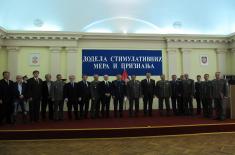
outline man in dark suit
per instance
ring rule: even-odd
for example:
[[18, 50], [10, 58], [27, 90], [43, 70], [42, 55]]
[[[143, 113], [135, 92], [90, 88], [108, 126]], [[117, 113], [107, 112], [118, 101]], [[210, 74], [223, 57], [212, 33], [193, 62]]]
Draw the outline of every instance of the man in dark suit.
[[14, 85], [13, 81], [9, 80], [10, 78], [10, 73], [8, 71], [4, 71], [2, 75], [3, 75], [3, 79], [1, 80], [0, 81], [0, 125], [2, 124], [4, 119], [6, 119], [6, 123], [11, 124], [12, 122], [13, 105], [14, 93]]
[[135, 115], [137, 118], [139, 111], [139, 100], [141, 96], [141, 84], [139, 80], [136, 80], [136, 76], [132, 74], [131, 79], [127, 84], [127, 96], [129, 100], [129, 116], [132, 117], [133, 115], [133, 107], [135, 104]]
[[184, 76], [185, 75], [180, 75], [180, 78], [177, 80], [178, 88], [177, 87], [178, 93], [177, 101], [178, 109], [178, 115], [184, 115], [185, 113], [185, 111], [183, 99], [183, 80], [185, 79]]
[[141, 88], [143, 97], [144, 107], [144, 115], [147, 116], [147, 115], [152, 116], [152, 105], [155, 92], [155, 80], [151, 79], [151, 73], [146, 73], [146, 79], [142, 80], [141, 83]]
[[18, 108], [20, 106], [22, 112], [23, 120], [24, 124], [26, 121], [26, 117], [25, 102], [27, 98], [26, 85], [27, 84], [23, 83], [23, 79], [22, 76], [18, 75], [16, 77], [16, 82], [14, 84], [14, 90], [15, 94], [14, 99], [14, 109], [13, 120], [15, 124], [17, 116]]
[[47, 106], [48, 104], [49, 116], [49, 120], [53, 120], [53, 108], [52, 95], [53, 81], [51, 81], [51, 76], [50, 74], [46, 74], [45, 77], [45, 81], [43, 81], [42, 86], [42, 98], [41, 111], [41, 115], [43, 120], [46, 120], [46, 114]]
[[194, 94], [194, 80], [190, 79], [189, 78], [188, 74], [186, 74], [184, 75], [185, 79], [182, 82], [182, 89], [183, 101], [184, 105], [185, 115], [193, 115], [193, 103], [192, 105]]
[[94, 76], [94, 80], [92, 81], [90, 86], [91, 96], [92, 101], [91, 104], [91, 118], [99, 118], [100, 116], [100, 107], [101, 97], [99, 85], [100, 84], [99, 77], [96, 73]]
[[197, 82], [195, 82], [195, 97], [197, 104], [197, 114], [200, 115], [201, 113], [201, 88], [202, 84], [201, 79], [201, 75], [197, 75]]
[[64, 99], [67, 104], [68, 110], [68, 117], [71, 121], [72, 119], [72, 106], [74, 110], [74, 115], [76, 120], [80, 119], [79, 118], [78, 111], [78, 99], [79, 95], [78, 86], [76, 82], [75, 81], [75, 75], [70, 75], [69, 78], [69, 82], [65, 84], [64, 89]]
[[108, 75], [104, 75], [104, 81], [100, 82], [100, 86], [101, 100], [102, 105], [101, 110], [102, 117], [106, 117], [107, 118], [109, 117], [110, 103], [111, 96], [112, 90], [112, 83], [109, 81], [107, 80], [109, 79]]
[[176, 75], [172, 75], [172, 80], [170, 81], [171, 87], [171, 96], [172, 110], [174, 114], [174, 115], [178, 115], [178, 105], [179, 107], [177, 100], [179, 93], [179, 89], [178, 91], [179, 86], [179, 82], [177, 81], [177, 77]]
[[165, 101], [167, 116], [171, 115], [170, 114], [170, 108], [169, 99], [171, 96], [171, 86], [169, 81], [165, 79], [165, 75], [164, 74], [160, 76], [161, 80], [157, 81], [156, 86], [156, 96], [158, 97], [159, 101], [159, 109], [160, 115], [163, 115], [163, 101]]
[[80, 113], [80, 117], [83, 118], [88, 118], [88, 112], [89, 108], [90, 96], [91, 96], [90, 91], [90, 82], [87, 81], [87, 75], [83, 75], [82, 77], [82, 81], [78, 82], [79, 96]]
[[74, 113], [76, 121], [77, 120], [79, 119], [78, 110], [78, 98], [79, 96], [78, 85], [75, 81], [75, 77], [74, 75], [70, 75], [69, 78], [69, 82], [65, 84], [64, 89], [64, 99], [67, 104], [68, 112], [68, 117], [71, 121], [72, 117], [72, 106], [74, 109]]
[[212, 105], [212, 83], [209, 79], [209, 74], [205, 74], [204, 76], [204, 80], [201, 85], [201, 94], [200, 94], [201, 96], [203, 108], [203, 115], [204, 117], [208, 117], [208, 118], [212, 117], [213, 112]]
[[224, 101], [228, 96], [228, 84], [226, 80], [225, 79], [221, 79], [220, 74], [220, 72], [216, 72], [215, 74], [215, 78], [212, 82], [212, 94], [214, 101], [216, 112], [216, 119], [219, 120], [223, 120], [227, 117], [225, 115], [226, 105]]
[[29, 101], [29, 105], [30, 121], [33, 122], [38, 122], [39, 120], [40, 107], [40, 103], [42, 98], [42, 82], [43, 82], [39, 77], [39, 71], [35, 70], [34, 72], [33, 70], [33, 77], [28, 80], [27, 85], [28, 97]]
[[114, 102], [114, 116], [117, 117], [118, 117], [118, 110], [119, 112], [119, 117], [123, 117], [123, 108], [124, 98], [126, 95], [126, 86], [125, 81], [121, 80], [121, 75], [119, 74], [117, 75], [116, 76], [116, 80], [112, 81], [112, 95]]

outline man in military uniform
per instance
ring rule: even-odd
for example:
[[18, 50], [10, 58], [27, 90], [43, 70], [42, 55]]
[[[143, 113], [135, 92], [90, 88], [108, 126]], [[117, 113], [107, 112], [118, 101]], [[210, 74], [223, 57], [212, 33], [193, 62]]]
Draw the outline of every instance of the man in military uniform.
[[51, 94], [53, 103], [54, 117], [54, 119], [55, 121], [60, 120], [60, 121], [64, 119], [64, 114], [63, 116], [64, 110], [63, 111], [64, 106], [64, 102], [63, 98], [64, 94], [63, 90], [65, 83], [62, 79], [62, 75], [61, 74], [57, 74], [56, 79], [56, 80], [52, 86], [52, 90]]
[[228, 90], [227, 81], [223, 79], [220, 78], [220, 72], [216, 72], [215, 74], [215, 78], [212, 82], [212, 92], [215, 106], [216, 112], [216, 119], [220, 120], [224, 120], [225, 118], [225, 108], [226, 106], [224, 102], [224, 99], [226, 99], [228, 95]]
[[205, 74], [204, 76], [204, 80], [206, 80], [201, 83], [201, 89], [200, 87], [201, 94], [200, 92], [203, 108], [203, 115], [204, 117], [208, 117], [208, 118], [212, 117], [213, 110], [212, 107], [212, 83], [213, 82], [209, 81], [209, 74]]
[[101, 102], [100, 94], [100, 90], [99, 85], [100, 87], [99, 83], [100, 85], [99, 77], [96, 73], [93, 77], [94, 77], [94, 79], [91, 83], [90, 85], [91, 99], [92, 100], [91, 105], [91, 118], [97, 118], [99, 117], [100, 109], [100, 100]]
[[159, 107], [160, 115], [163, 115], [163, 101], [165, 100], [166, 109], [167, 115], [168, 117], [170, 114], [170, 108], [169, 99], [171, 95], [171, 85], [169, 81], [167, 80], [165, 80], [165, 76], [164, 74], [160, 76], [161, 80], [159, 81], [157, 81], [156, 86], [156, 96], [158, 97], [159, 101]]
[[116, 77], [117, 79], [112, 82], [112, 95], [114, 102], [114, 116], [117, 117], [118, 117], [117, 113], [118, 113], [117, 111], [119, 110], [119, 116], [122, 117], [123, 117], [123, 108], [124, 98], [126, 95], [126, 86], [125, 81], [121, 80], [121, 76], [119, 73]]
[[132, 117], [133, 111], [133, 104], [135, 101], [135, 116], [138, 116], [139, 108], [139, 99], [141, 96], [141, 85], [140, 81], [136, 80], [136, 76], [132, 74], [131, 79], [127, 84], [127, 96], [129, 100], [129, 116]]
[[141, 83], [141, 88], [143, 97], [144, 107], [144, 114], [146, 117], [148, 113], [149, 116], [152, 116], [152, 106], [153, 100], [155, 93], [154, 95], [155, 89], [155, 80], [151, 79], [151, 73], [146, 73], [146, 79], [142, 80]]
[[171, 87], [171, 98], [172, 108], [174, 115], [178, 115], [178, 111], [179, 103], [177, 100], [179, 93], [179, 89], [178, 91], [179, 87], [179, 82], [177, 81], [177, 77], [176, 75], [172, 75], [172, 80], [170, 81]]
[[182, 88], [183, 102], [185, 113], [185, 115], [193, 115], [193, 105], [192, 101], [193, 103], [194, 89], [194, 80], [190, 79], [189, 80], [189, 75], [187, 74], [184, 75], [185, 79], [182, 82]]
[[195, 97], [197, 104], [197, 114], [200, 115], [201, 113], [201, 83], [202, 85], [201, 79], [201, 75], [197, 75], [197, 82], [195, 82]]

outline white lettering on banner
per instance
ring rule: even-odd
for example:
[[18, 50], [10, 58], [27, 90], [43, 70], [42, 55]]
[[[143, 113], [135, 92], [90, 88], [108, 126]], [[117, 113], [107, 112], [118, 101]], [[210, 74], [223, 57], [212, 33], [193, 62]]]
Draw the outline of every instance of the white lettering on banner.
[[94, 65], [94, 69], [110, 69], [108, 64], [102, 63], [95, 63]]
[[[111, 62], [162, 62], [162, 57], [154, 56], [111, 56], [110, 59]], [[83, 62], [108, 62], [107, 57], [105, 56], [83, 56]]]
[[117, 63], [113, 63], [113, 69], [117, 69], [118, 68]]
[[162, 57], [154, 56], [111, 56], [110, 61], [115, 62], [162, 62]]
[[83, 62], [107, 62], [107, 58], [104, 56], [83, 56]]
[[121, 68], [124, 69], [154, 69], [155, 68], [153, 64], [146, 63], [140, 64], [142, 63], [121, 63]]

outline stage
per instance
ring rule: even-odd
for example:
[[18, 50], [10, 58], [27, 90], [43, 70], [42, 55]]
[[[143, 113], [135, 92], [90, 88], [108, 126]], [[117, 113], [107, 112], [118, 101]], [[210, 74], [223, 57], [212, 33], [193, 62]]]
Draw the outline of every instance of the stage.
[[37, 123], [31, 123], [23, 124], [19, 122], [14, 125], [6, 125], [0, 126], [0, 140], [18, 140], [41, 139], [61, 139], [84, 138], [104, 138], [127, 137], [150, 136], [172, 135], [187, 134], [207, 133], [218, 132], [231, 132], [235, 131], [235, 120], [228, 119], [224, 121], [215, 120], [201, 117], [203, 116], [159, 116], [158, 112], [155, 110], [152, 117], [145, 117], [141, 112], [139, 117], [129, 117], [127, 111], [126, 111], [123, 118], [114, 118], [111, 114], [110, 118], [85, 119], [77, 120], [68, 120], [67, 118], [63, 121], [41, 121]]

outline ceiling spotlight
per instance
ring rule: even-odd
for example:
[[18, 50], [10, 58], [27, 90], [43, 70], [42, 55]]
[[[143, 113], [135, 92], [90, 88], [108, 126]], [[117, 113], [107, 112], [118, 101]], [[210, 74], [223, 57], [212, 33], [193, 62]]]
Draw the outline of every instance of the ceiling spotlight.
[[33, 23], [34, 23], [34, 26], [38, 27], [42, 27], [44, 23], [43, 22], [41, 19], [35, 19]]
[[181, 29], [182, 27], [182, 23], [179, 21], [177, 21], [173, 23], [173, 28], [177, 29]]

